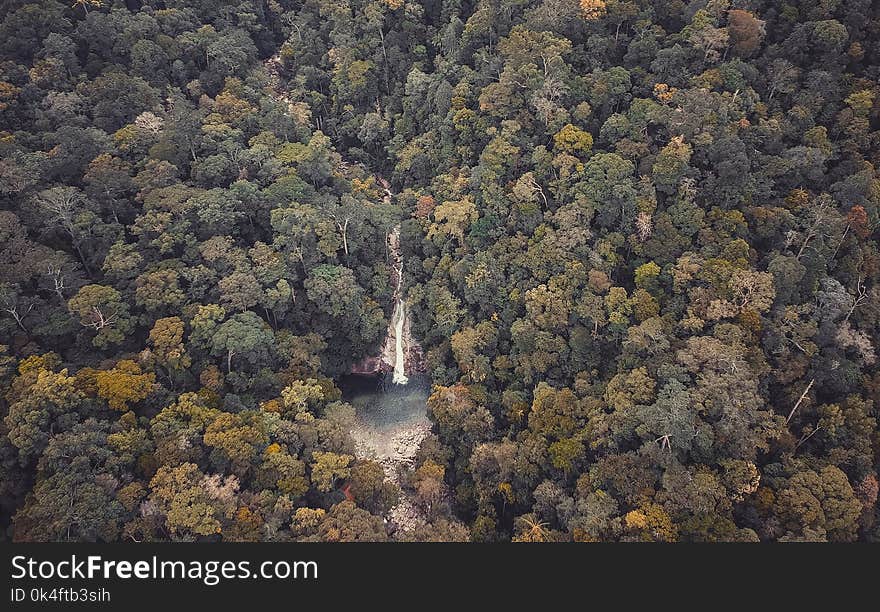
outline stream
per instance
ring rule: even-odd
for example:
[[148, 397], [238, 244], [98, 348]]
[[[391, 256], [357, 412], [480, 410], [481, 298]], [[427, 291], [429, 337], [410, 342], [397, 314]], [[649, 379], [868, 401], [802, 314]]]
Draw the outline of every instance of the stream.
[[393, 317], [395, 344], [393, 377], [392, 380], [395, 385], [406, 385], [409, 380], [405, 373], [404, 331], [404, 326], [406, 322], [406, 314], [405, 305], [401, 297], [399, 298], [395, 306]]

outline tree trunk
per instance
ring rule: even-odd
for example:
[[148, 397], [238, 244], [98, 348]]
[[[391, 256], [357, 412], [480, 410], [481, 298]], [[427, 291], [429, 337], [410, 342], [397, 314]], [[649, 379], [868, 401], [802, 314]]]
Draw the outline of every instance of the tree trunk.
[[87, 276], [91, 279], [92, 278], [92, 274], [85, 257], [82, 251], [78, 241], [74, 238], [73, 243], [74, 247], [82, 263]]
[[804, 390], [800, 397], [794, 406], [789, 414], [786, 419], [786, 425], [790, 422], [796, 411], [806, 397], [814, 383], [816, 379], [812, 379]]
[[347, 218], [344, 223], [340, 225], [340, 229], [342, 233], [343, 242], [344, 250], [345, 255], [348, 257], [349, 253], [347, 241], [347, 226], [349, 221]]

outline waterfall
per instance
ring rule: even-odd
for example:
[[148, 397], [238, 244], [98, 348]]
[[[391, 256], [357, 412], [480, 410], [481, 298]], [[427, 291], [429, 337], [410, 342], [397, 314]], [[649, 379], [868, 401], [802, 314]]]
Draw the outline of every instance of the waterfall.
[[[409, 383], [408, 373], [424, 371], [423, 353], [419, 344], [413, 337], [404, 294], [403, 276], [404, 272], [400, 241], [400, 225], [390, 231], [387, 236], [388, 257], [390, 280], [394, 287], [391, 301], [393, 308], [384, 341], [378, 355], [365, 358], [360, 362], [352, 366], [351, 372], [355, 374], [365, 374], [392, 373], [387, 378], [383, 378], [383, 389], [386, 379], [388, 384], [405, 385]], [[396, 284], [393, 279], [396, 274]]]
[[402, 299], [398, 299], [394, 312], [395, 330], [395, 358], [393, 376], [393, 383], [404, 385], [408, 383], [408, 378], [405, 374], [405, 354], [403, 344], [403, 337], [405, 318], [405, 307]]
[[408, 378], [405, 374], [405, 356], [403, 336], [406, 315], [405, 306], [401, 292], [402, 287], [403, 267], [403, 260], [402, 255], [399, 258], [397, 294], [397, 300], [392, 317], [394, 323], [395, 339], [393, 383], [404, 385], [408, 383]]

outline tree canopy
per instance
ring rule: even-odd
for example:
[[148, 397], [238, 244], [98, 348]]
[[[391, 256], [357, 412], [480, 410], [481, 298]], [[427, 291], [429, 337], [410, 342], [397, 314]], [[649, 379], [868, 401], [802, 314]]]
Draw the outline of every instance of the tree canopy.
[[[243, 540], [706, 541], [877, 540], [880, 285], [880, 8], [877, 3], [791, 0], [562, 0], [212, 2], [9, 0], [0, 20], [0, 525], [12, 540]], [[426, 409], [433, 428], [400, 484], [431, 520], [418, 531], [392, 534], [383, 521], [402, 493], [376, 462], [360, 457], [349, 432], [353, 409], [340, 398], [339, 379], [383, 347], [399, 281], [385, 239], [399, 225], [407, 315], [433, 385]]]

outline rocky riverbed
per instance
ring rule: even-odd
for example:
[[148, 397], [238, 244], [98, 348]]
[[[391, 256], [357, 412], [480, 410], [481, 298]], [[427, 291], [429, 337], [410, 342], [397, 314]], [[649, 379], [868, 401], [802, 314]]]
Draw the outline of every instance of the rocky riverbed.
[[[380, 463], [390, 481], [400, 485], [399, 472], [412, 467], [421, 442], [430, 431], [430, 422], [426, 415], [426, 402], [429, 392], [429, 386], [424, 376], [415, 376], [406, 386], [390, 385], [384, 393], [377, 388], [375, 379], [366, 377], [351, 377], [343, 386], [345, 397], [356, 409], [356, 419], [351, 431], [356, 447], [356, 453], [359, 457], [373, 459]], [[399, 503], [391, 510], [389, 518], [399, 530], [411, 530], [426, 523], [424, 514], [403, 489]]]
[[[430, 430], [430, 425], [426, 419], [424, 423], [408, 424], [386, 429], [369, 427], [359, 422], [351, 432], [356, 446], [356, 452], [359, 457], [375, 459], [381, 464], [389, 480], [400, 486], [399, 474], [401, 469], [411, 468], [420, 444]], [[390, 511], [389, 520], [395, 524], [397, 528], [406, 531], [411, 530], [425, 523], [424, 513], [413, 501], [405, 490], [401, 490], [401, 496], [397, 505]]]

